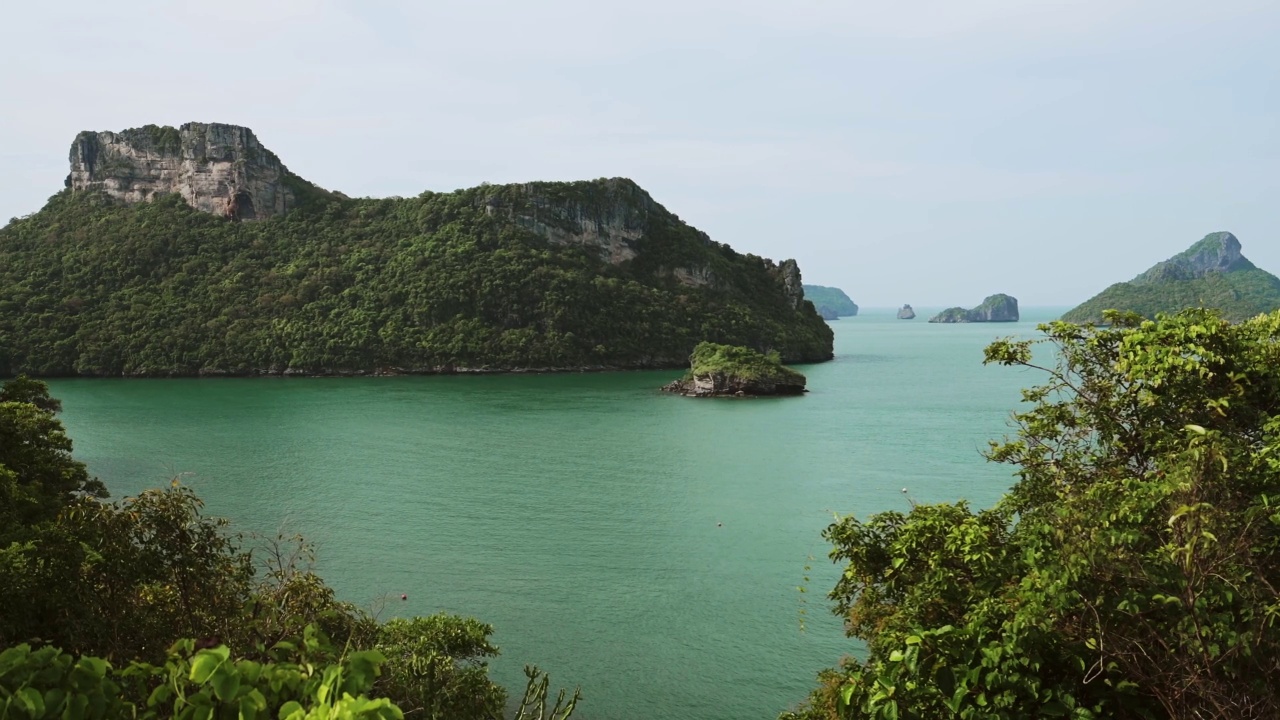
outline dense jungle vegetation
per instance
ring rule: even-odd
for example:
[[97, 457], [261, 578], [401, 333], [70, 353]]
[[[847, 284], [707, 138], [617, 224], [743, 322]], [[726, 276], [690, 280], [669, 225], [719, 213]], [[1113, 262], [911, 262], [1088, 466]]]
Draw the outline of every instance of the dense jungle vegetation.
[[[697, 342], [708, 340], [779, 352], [788, 362], [830, 359], [833, 335], [808, 302], [792, 303], [781, 267], [710, 240], [672, 215], [627, 179], [589, 182], [491, 186], [406, 199], [360, 200], [318, 195], [281, 218], [240, 223], [192, 210], [176, 195], [128, 206], [96, 193], [60, 192], [41, 211], [0, 228], [0, 376], [148, 376], [298, 372], [447, 371], [457, 368], [681, 367]], [[637, 255], [616, 265], [603, 261], [596, 246], [549, 242], [546, 229], [573, 234], [576, 221], [621, 217], [644, 233], [632, 243]], [[678, 279], [678, 270], [708, 281], [698, 288]]]
[[1280, 718], [1280, 367], [1280, 311], [1232, 325], [1213, 312], [1195, 309], [1150, 321], [1133, 314], [1107, 312], [1108, 330], [1059, 321], [1044, 327], [1049, 348], [1033, 353], [1033, 342], [999, 341], [987, 348], [986, 362], [1041, 370], [1048, 382], [1023, 393], [1029, 408], [1014, 415], [1016, 435], [991, 444], [989, 459], [1014, 466], [1016, 483], [995, 507], [975, 511], [965, 503], [913, 505], [908, 511], [838, 519], [825, 533], [845, 571], [830, 594], [850, 636], [866, 642], [866, 653], [820, 675], [820, 686], [790, 720], [838, 718], [1095, 719]]
[[[487, 660], [499, 652], [490, 642], [492, 628], [474, 619], [444, 614], [382, 622], [363, 609], [336, 599], [332, 590], [310, 570], [310, 547], [298, 537], [252, 538], [231, 533], [226, 521], [202, 515], [200, 499], [180, 484], [107, 503], [105, 490], [71, 455], [71, 443], [56, 416], [58, 405], [43, 383], [20, 376], [0, 389], [0, 718], [81, 720], [87, 718], [402, 718], [493, 720], [506, 715], [508, 692], [488, 679]], [[515, 714], [521, 720], [565, 720], [576, 706], [578, 694], [548, 698], [547, 677], [530, 666], [529, 681]]]

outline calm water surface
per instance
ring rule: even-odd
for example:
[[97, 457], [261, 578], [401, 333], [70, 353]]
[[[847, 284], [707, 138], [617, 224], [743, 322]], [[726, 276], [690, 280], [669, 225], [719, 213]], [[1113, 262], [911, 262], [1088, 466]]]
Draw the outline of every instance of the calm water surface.
[[[383, 614], [463, 613], [493, 624], [502, 655], [493, 665], [494, 676], [510, 688], [522, 687], [524, 663], [538, 663], [557, 683], [583, 686], [583, 720], [772, 718], [804, 697], [817, 671], [858, 648], [844, 637], [824, 598], [838, 573], [819, 534], [834, 515], [906, 508], [903, 486], [917, 503], [968, 499], [979, 506], [992, 503], [1010, 483], [1010, 470], [981, 460], [987, 439], [1002, 436], [1021, 387], [1038, 382], [1034, 373], [980, 365], [984, 345], [999, 335], [1034, 333], [1034, 323], [1058, 316], [1062, 309], [1029, 309], [1018, 324], [935, 325], [894, 319], [892, 310], [873, 310], [835, 322], [837, 360], [804, 368], [812, 392], [801, 398], [709, 401], [666, 396], [655, 390], [678, 372], [522, 376], [337, 379], [69, 380], [53, 381], [77, 454], [117, 497], [160, 485], [181, 472], [203, 497], [211, 513], [231, 517], [240, 530], [301, 532], [319, 544], [319, 570], [344, 599], [367, 605], [392, 595]], [[812, 556], [810, 593], [797, 592]]]

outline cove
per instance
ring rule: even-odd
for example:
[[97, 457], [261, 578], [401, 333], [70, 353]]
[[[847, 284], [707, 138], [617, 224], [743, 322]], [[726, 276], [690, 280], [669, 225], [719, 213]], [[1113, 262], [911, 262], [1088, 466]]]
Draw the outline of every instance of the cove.
[[802, 367], [812, 391], [797, 399], [695, 400], [657, 391], [679, 372], [303, 379], [52, 380], [76, 454], [120, 498], [180, 475], [206, 500], [208, 513], [229, 517], [239, 531], [300, 533], [318, 543], [318, 570], [346, 600], [381, 609], [382, 617], [447, 611], [475, 616], [494, 625], [503, 655], [492, 665], [495, 678], [512, 689], [522, 685], [522, 665], [533, 662], [551, 673], [553, 686], [582, 685], [584, 698], [576, 717], [595, 720], [771, 718], [804, 698], [818, 671], [859, 650], [829, 612], [825, 594], [837, 577], [820, 534], [835, 513], [864, 515], [917, 502], [967, 500], [989, 506], [1011, 482], [1009, 469], [982, 461], [986, 440], [1003, 436], [1020, 388], [1040, 382], [1035, 373], [981, 365], [982, 348], [997, 336], [1029, 334], [1061, 310], [1029, 308], [1020, 323], [940, 325], [894, 319], [894, 309], [863, 309], [860, 316], [834, 321], [836, 360]]

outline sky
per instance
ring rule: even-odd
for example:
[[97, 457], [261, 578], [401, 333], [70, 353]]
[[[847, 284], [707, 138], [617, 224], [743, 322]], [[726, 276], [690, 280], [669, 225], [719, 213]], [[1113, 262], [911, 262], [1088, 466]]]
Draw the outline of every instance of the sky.
[[491, 0], [421, 1], [267, 0], [64, 0], [9, 6], [0, 30], [0, 220], [32, 213], [63, 186], [70, 143], [77, 132], [201, 121], [247, 125], [291, 170], [319, 185], [355, 196], [408, 196], [490, 183], [630, 177], [679, 217], [742, 252], [799, 261], [805, 282], [839, 286], [863, 307], [977, 305], [986, 294], [1008, 292], [1026, 306], [1071, 306], [1175, 253], [1211, 231], [1231, 230], [1255, 264], [1280, 274], [1280, 4], [1270, 0], [1073, 0], [719, 1]]

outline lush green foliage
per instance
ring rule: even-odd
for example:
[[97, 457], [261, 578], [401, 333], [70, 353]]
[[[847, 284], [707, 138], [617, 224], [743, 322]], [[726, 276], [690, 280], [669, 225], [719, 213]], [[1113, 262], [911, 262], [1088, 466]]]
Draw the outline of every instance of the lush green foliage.
[[19, 537], [20, 530], [52, 520], [62, 508], [78, 494], [106, 495], [101, 483], [89, 477], [84, 466], [71, 458], [71, 441], [54, 415], [60, 404], [50, 397], [43, 383], [20, 377], [0, 387], [0, 549]]
[[969, 322], [969, 310], [958, 306], [945, 309], [930, 319], [930, 323], [956, 323]]
[[804, 375], [782, 365], [781, 360], [777, 353], [762, 354], [748, 348], [703, 342], [696, 347], [690, 358], [690, 369], [685, 378], [705, 376], [721, 376], [739, 381], [761, 384], [796, 385], [803, 386], [807, 383]]
[[1258, 268], [1239, 253], [1239, 242], [1230, 232], [1211, 233], [1181, 253], [1157, 264], [1128, 282], [1113, 285], [1063, 316], [1065, 321], [1098, 324], [1103, 323], [1103, 312], [1110, 309], [1136, 313], [1150, 319], [1160, 312], [1171, 313], [1187, 308], [1203, 307], [1217, 310], [1228, 320], [1239, 321], [1280, 309], [1280, 279]]
[[858, 307], [848, 296], [844, 291], [839, 288], [804, 284], [803, 288], [806, 299], [813, 303], [820, 314], [825, 318], [834, 318], [858, 315]]
[[992, 445], [989, 458], [1015, 466], [1018, 482], [995, 508], [975, 512], [966, 505], [913, 505], [909, 512], [885, 512], [867, 519], [841, 518], [825, 532], [847, 569], [831, 594], [851, 636], [867, 642], [867, 655], [821, 675], [822, 685], [792, 718], [1184, 718], [1280, 716], [1280, 632], [1274, 624], [1280, 612], [1280, 327], [1280, 312], [1232, 326], [1211, 312], [1193, 310], [1152, 321], [1112, 312], [1109, 330], [1058, 322], [1043, 328], [1058, 355], [1055, 366], [1036, 365], [1031, 342], [1000, 341], [987, 348], [987, 362], [1044, 369], [1048, 384], [1023, 392], [1031, 408], [1015, 415], [1017, 436]]
[[[106, 492], [70, 457], [71, 445], [54, 413], [58, 405], [43, 383], [19, 377], [0, 388], [0, 521], [0, 651], [0, 705], [0, 717], [81, 717], [154, 716], [205, 717], [267, 712], [273, 717], [287, 705], [308, 718], [313, 710], [326, 716], [398, 717], [401, 708], [413, 717], [486, 720], [503, 715], [507, 693], [488, 678], [487, 661], [499, 651], [488, 641], [493, 628], [472, 619], [444, 614], [379, 623], [360, 608], [337, 600], [331, 588], [310, 570], [310, 547], [298, 538], [254, 538], [229, 534], [227, 521], [203, 516], [201, 500], [179, 483], [109, 504], [98, 498]], [[201, 646], [223, 645], [210, 676], [197, 672], [210, 650], [193, 655], [193, 640], [173, 646], [181, 638], [199, 638]], [[526, 698], [545, 711], [547, 679], [532, 670]], [[563, 720], [578, 698], [564, 701], [551, 708]], [[117, 677], [105, 674], [108, 664], [132, 666]], [[168, 657], [167, 670], [150, 667]]]
[[1200, 278], [1172, 280], [1161, 282], [1127, 282], [1114, 284], [1101, 293], [1063, 315], [1064, 321], [1102, 324], [1104, 310], [1113, 309], [1136, 313], [1150, 319], [1160, 312], [1175, 312], [1182, 309], [1202, 307], [1218, 310], [1227, 320], [1240, 321], [1280, 308], [1280, 278], [1257, 268], [1226, 273], [1212, 273]]
[[118, 671], [107, 661], [89, 656], [76, 658], [49, 645], [33, 651], [27, 643], [0, 652], [0, 717], [20, 719], [174, 718], [180, 720], [219, 718], [301, 720], [308, 718], [400, 720], [405, 714], [387, 698], [368, 698], [386, 659], [376, 651], [355, 651], [329, 664], [334, 649], [311, 627], [300, 644], [281, 643], [272, 648], [270, 660], [233, 659], [227, 646], [197, 650], [193, 640], [181, 640], [170, 649], [164, 665], [133, 662]]
[[[485, 187], [408, 199], [354, 200], [323, 196], [280, 218], [240, 224], [193, 210], [175, 195], [128, 207], [94, 193], [59, 193], [39, 212], [0, 229], [0, 375], [178, 375], [269, 372], [446, 371], [456, 368], [678, 367], [702, 339], [777, 351], [790, 361], [830, 359], [832, 334], [810, 305], [792, 308], [779, 266], [712, 241], [657, 205], [629, 180]], [[607, 221], [615, 215], [643, 230], [634, 257], [618, 265], [603, 262], [594, 247], [551, 243], [528, 226], [569, 234], [576, 216]], [[709, 279], [705, 287], [690, 287], [674, 277], [679, 268]]]

